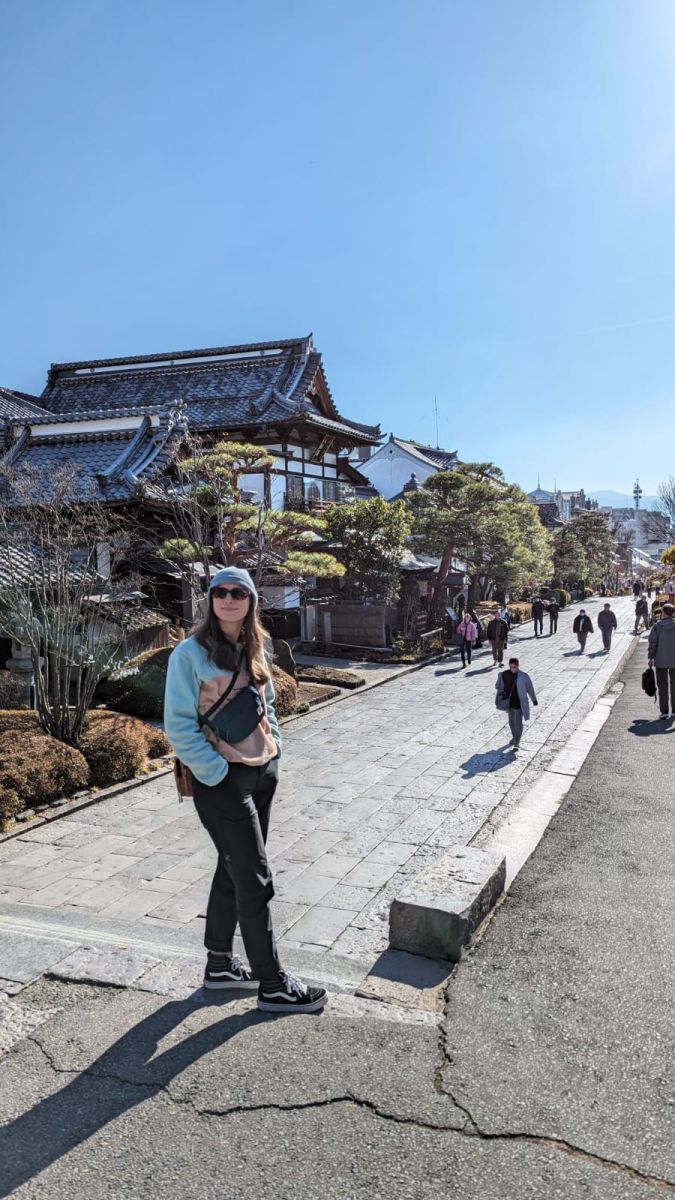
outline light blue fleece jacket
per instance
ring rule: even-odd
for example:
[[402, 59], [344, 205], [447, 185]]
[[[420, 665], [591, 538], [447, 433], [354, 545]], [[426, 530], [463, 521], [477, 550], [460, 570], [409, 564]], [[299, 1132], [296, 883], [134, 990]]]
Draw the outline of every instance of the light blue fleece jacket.
[[[228, 771], [228, 761], [219, 754], [204, 736], [198, 724], [198, 704], [201, 684], [223, 675], [223, 670], [214, 664], [195, 637], [191, 636], [176, 646], [169, 657], [164, 702], [164, 721], [166, 733], [177, 757], [188, 766], [198, 780], [208, 786], [214, 786], [223, 780]], [[280, 754], [281, 750], [281, 736], [275, 710], [275, 696], [273, 684], [269, 680], [264, 692], [268, 718], [272, 734]]]

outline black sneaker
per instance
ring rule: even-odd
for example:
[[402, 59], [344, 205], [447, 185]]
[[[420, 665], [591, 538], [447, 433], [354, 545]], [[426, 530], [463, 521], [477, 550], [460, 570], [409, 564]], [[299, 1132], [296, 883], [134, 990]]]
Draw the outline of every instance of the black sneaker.
[[309, 987], [298, 980], [290, 974], [283, 974], [278, 985], [273, 991], [264, 990], [262, 983], [259, 988], [257, 1003], [258, 1010], [269, 1012], [298, 1012], [310, 1013], [322, 1009], [326, 1003], [328, 998], [326, 990], [318, 987]]
[[208, 955], [203, 987], [210, 989], [240, 989], [251, 990], [258, 987], [257, 981], [253, 979], [251, 973], [236, 955], [228, 956], [224, 955], [220, 956]]

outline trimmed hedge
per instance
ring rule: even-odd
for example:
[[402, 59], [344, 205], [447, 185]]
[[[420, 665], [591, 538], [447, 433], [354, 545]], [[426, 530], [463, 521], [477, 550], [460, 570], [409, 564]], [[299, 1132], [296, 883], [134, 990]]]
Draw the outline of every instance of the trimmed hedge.
[[512, 625], [516, 625], [531, 619], [532, 615], [532, 607], [531, 603], [521, 602], [512, 604], [510, 603], [506, 606], [510, 615]]
[[46, 803], [86, 787], [90, 780], [90, 769], [82, 752], [41, 732], [23, 732], [19, 739], [14, 728], [0, 734], [0, 820], [3, 826], [23, 808]]
[[324, 684], [330, 686], [348, 689], [355, 689], [365, 685], [365, 678], [349, 670], [331, 667], [307, 665], [298, 665], [298, 677], [301, 682]]
[[146, 739], [142, 730], [137, 727], [139, 723], [119, 714], [106, 714], [108, 720], [98, 720], [88, 724], [80, 740], [80, 746], [91, 770], [92, 783], [99, 787], [106, 787], [132, 778], [139, 773], [146, 760]]
[[88, 714], [80, 745], [77, 749], [60, 742], [44, 732], [35, 711], [0, 710], [0, 821], [8, 821], [24, 808], [67, 796], [89, 784], [104, 787], [133, 778], [144, 766], [148, 758], [156, 758], [170, 753], [171, 748], [164, 732], [139, 720], [103, 710], [93, 710]]
[[8, 709], [19, 710], [26, 708], [23, 699], [24, 689], [23, 685], [11, 671], [4, 669], [0, 671], [0, 709], [4, 710]]
[[128, 662], [123, 668], [114, 672], [98, 685], [95, 695], [95, 702], [115, 711], [142, 718], [161, 719], [163, 715], [163, 703], [168, 659], [173, 647], [164, 647], [159, 649], [147, 651]]
[[298, 686], [293, 678], [275, 664], [272, 668], [272, 678], [276, 699], [275, 708], [278, 717], [291, 715], [295, 711], [298, 700]]

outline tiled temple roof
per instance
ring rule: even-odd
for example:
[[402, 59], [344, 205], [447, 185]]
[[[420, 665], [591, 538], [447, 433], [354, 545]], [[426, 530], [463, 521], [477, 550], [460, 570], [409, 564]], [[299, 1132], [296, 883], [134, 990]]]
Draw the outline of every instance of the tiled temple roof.
[[11, 389], [0, 387], [0, 425], [11, 423], [16, 420], [20, 421], [27, 418], [38, 418], [47, 415], [44, 409], [38, 404], [37, 397]]
[[258, 425], [272, 425], [308, 421], [355, 443], [373, 443], [380, 439], [379, 427], [366, 425], [344, 418], [335, 406], [324, 375], [321, 357], [309, 337], [276, 343], [260, 343], [135, 357], [53, 364], [40, 402], [50, 411], [67, 418], [83, 414], [140, 413], [152, 407], [184, 404], [190, 431], [230, 430]]
[[40, 436], [40, 425], [26, 427], [0, 464], [6, 463], [16, 470], [23, 469], [37, 473], [45, 493], [49, 492], [49, 481], [59, 469], [67, 467], [73, 470], [73, 500], [95, 499], [106, 502], [118, 502], [131, 499], [136, 494], [141, 483], [155, 478], [173, 461], [186, 434], [186, 425], [179, 409], [163, 415], [156, 425], [147, 414], [136, 428], [108, 431], [101, 430], [78, 432], [78, 426], [85, 422], [68, 422], [68, 431], [57, 436]]

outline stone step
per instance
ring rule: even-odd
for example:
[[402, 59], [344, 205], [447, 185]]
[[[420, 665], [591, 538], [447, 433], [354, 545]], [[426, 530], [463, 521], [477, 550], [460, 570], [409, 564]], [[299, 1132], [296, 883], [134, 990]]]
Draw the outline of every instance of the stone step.
[[475, 932], [503, 894], [506, 875], [506, 860], [500, 852], [469, 847], [449, 848], [435, 858], [404, 887], [392, 902], [390, 910], [389, 940], [391, 948], [429, 957], [457, 962]]

